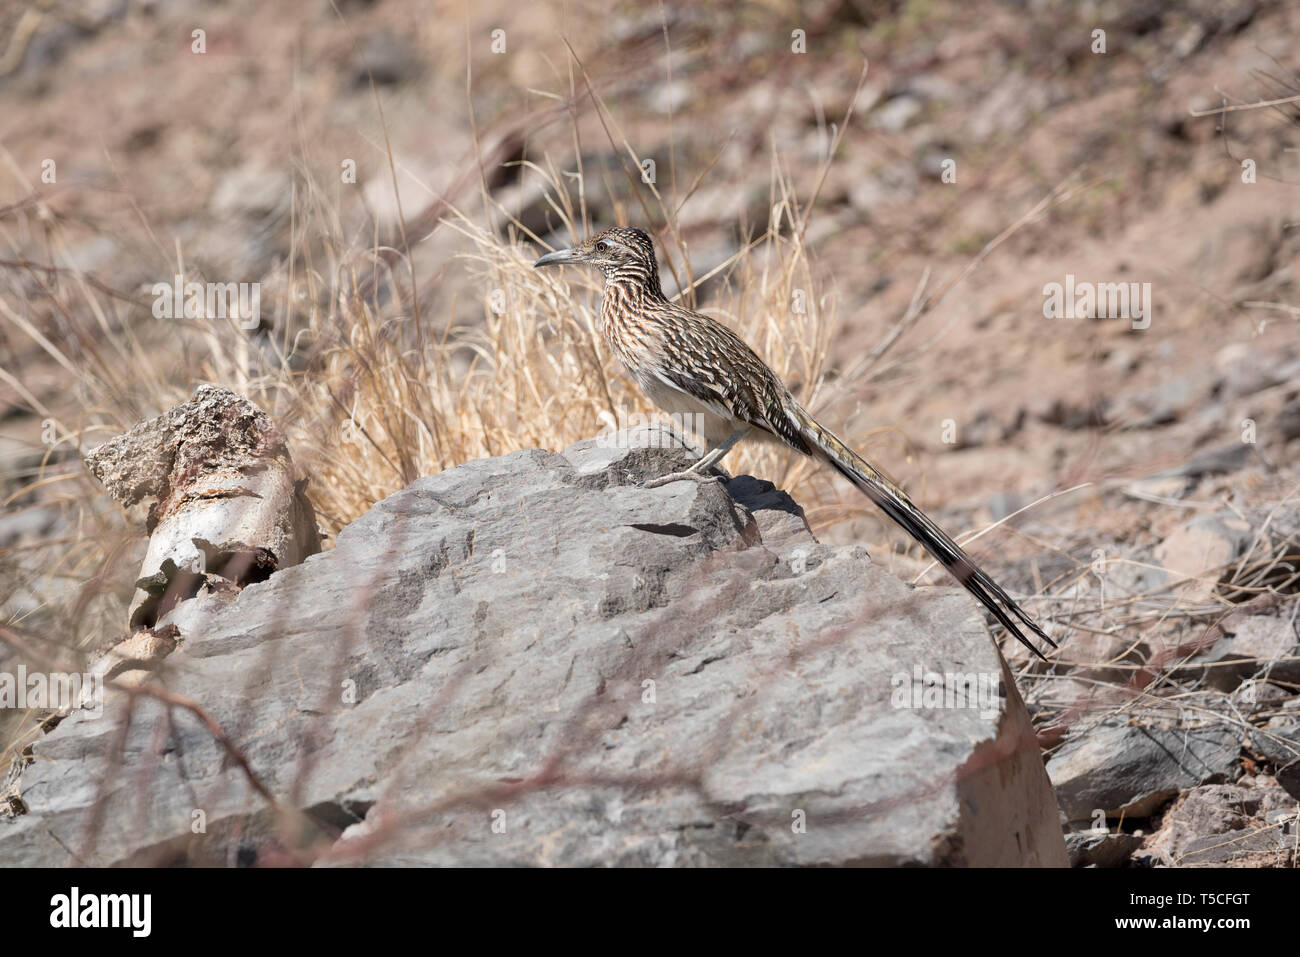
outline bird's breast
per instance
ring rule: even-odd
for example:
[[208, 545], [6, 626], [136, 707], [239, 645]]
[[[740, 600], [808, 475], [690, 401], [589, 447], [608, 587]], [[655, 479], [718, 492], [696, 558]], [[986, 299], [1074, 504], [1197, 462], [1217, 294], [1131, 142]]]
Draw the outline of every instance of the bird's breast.
[[603, 336], [610, 348], [630, 372], [636, 375], [653, 361], [659, 346], [656, 331], [651, 324], [638, 317], [629, 305], [607, 291], [602, 307], [601, 315]]

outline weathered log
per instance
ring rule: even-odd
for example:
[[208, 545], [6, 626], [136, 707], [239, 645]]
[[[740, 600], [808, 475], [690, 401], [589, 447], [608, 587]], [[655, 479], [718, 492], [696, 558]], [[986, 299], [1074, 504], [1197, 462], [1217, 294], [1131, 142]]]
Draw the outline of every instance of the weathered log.
[[267, 578], [274, 570], [296, 564], [320, 550], [320, 538], [312, 508], [304, 493], [305, 480], [297, 481], [287, 443], [268, 415], [245, 398], [221, 387], [201, 386], [189, 401], [101, 445], [86, 456], [87, 467], [117, 501], [128, 507], [149, 500], [148, 520], [149, 546], [136, 583], [138, 591], [131, 605], [128, 626], [132, 631], [152, 626], [200, 593], [222, 592]]

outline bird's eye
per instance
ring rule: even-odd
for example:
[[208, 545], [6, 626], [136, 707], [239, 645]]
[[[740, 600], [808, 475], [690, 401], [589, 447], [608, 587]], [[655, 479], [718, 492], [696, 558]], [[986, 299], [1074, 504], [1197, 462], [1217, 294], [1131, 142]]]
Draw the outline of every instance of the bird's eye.
[[601, 252], [606, 252], [610, 249], [610, 245], [607, 241], [601, 240], [596, 243], [596, 249]]

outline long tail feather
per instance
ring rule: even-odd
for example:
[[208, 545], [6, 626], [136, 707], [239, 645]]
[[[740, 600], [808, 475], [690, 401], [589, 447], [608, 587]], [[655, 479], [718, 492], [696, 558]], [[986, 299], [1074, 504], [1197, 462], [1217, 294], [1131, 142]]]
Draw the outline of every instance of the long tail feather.
[[1016, 619], [1053, 648], [1058, 646], [988, 574], [978, 567], [962, 548], [919, 509], [895, 483], [872, 466], [833, 434], [818, 423], [804, 409], [796, 407], [790, 412], [801, 434], [813, 448], [814, 454], [845, 476], [944, 566], [956, 580], [979, 600], [1005, 628], [1038, 657], [1046, 660], [1043, 654], [1019, 628]]

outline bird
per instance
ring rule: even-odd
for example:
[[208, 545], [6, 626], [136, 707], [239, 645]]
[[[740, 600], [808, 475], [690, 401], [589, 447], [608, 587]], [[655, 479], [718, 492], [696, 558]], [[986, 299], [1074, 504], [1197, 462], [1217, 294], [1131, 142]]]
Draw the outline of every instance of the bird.
[[599, 324], [605, 341], [649, 399], [672, 416], [689, 416], [709, 449], [690, 468], [644, 482], [649, 489], [678, 481], [717, 481], [708, 473], [738, 442], [748, 437], [784, 446], [821, 461], [846, 478], [923, 547], [1021, 643], [1045, 662], [1043, 652], [1020, 630], [1022, 625], [1055, 650], [1057, 644], [957, 543], [911, 501], [899, 484], [868, 462], [803, 408], [769, 365], [735, 333], [716, 320], [671, 301], [662, 292], [653, 239], [644, 230], [633, 226], [614, 226], [572, 247], [542, 255], [533, 268], [578, 265], [597, 268], [605, 277]]

